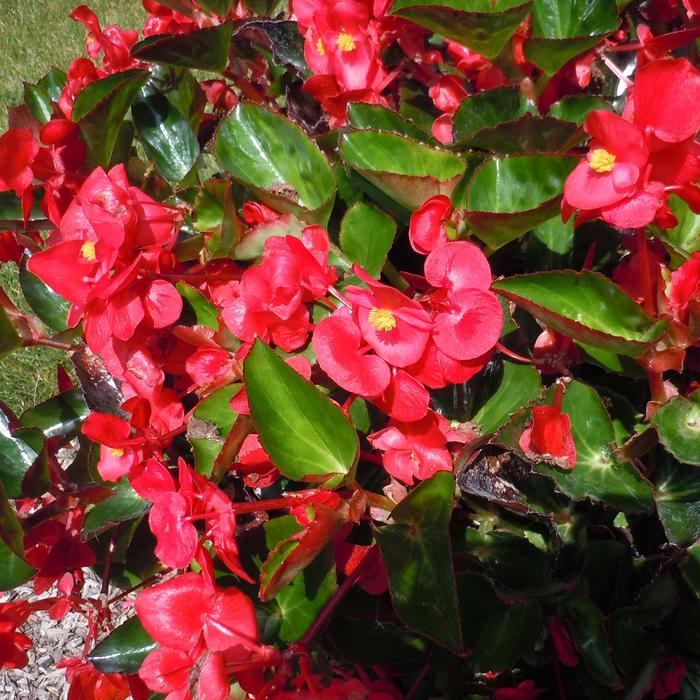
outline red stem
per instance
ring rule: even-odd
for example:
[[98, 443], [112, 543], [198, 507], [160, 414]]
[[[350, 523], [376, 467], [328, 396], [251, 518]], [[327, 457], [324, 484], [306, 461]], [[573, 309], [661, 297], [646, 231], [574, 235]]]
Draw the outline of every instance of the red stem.
[[510, 350], [498, 341], [496, 347], [501, 353], [514, 360], [528, 364], [534, 364], [534, 361], [530, 358], [521, 355]]
[[49, 338], [33, 338], [23, 340], [23, 346], [26, 347], [42, 346], [70, 352], [77, 350], [79, 347], [53, 340]]

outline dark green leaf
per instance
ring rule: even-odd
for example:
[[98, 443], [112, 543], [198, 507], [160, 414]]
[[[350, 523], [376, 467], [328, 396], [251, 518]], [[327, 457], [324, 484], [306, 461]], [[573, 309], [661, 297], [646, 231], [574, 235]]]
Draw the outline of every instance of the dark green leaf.
[[8, 316], [4, 308], [0, 306], [0, 359], [8, 355], [18, 348], [22, 346], [22, 340], [14, 325]]
[[377, 530], [376, 534], [388, 572], [393, 605], [399, 618], [409, 627], [455, 652], [462, 649], [454, 573], [452, 563], [448, 527], [453, 505], [454, 480], [450, 472], [437, 472], [433, 477], [423, 482], [405, 498], [391, 513], [393, 523]]
[[417, 209], [429, 197], [439, 194], [450, 196], [465, 171], [465, 162], [455, 154], [433, 148], [394, 133], [367, 130], [348, 133], [342, 137], [340, 151], [346, 163], [374, 185], [408, 210]]
[[646, 314], [641, 307], [607, 278], [596, 272], [576, 272], [565, 270], [514, 276], [494, 283], [493, 290], [522, 307], [550, 328], [584, 343], [633, 357], [640, 357], [651, 344], [661, 337], [667, 326], [666, 321], [657, 321]]
[[463, 100], [455, 113], [453, 131], [455, 141], [459, 143], [466, 141], [483, 130], [495, 127], [502, 123], [516, 120], [528, 113], [537, 114], [536, 106], [523, 96], [517, 88], [509, 87], [495, 88], [477, 93]]
[[24, 560], [11, 551], [4, 542], [0, 541], [0, 591], [9, 591], [15, 589], [26, 581], [35, 573], [34, 569], [24, 562]]
[[275, 465], [286, 476], [296, 481], [332, 474], [346, 475], [354, 469], [359, 454], [359, 443], [357, 433], [340, 408], [302, 377], [261, 341], [256, 341], [244, 364], [244, 375], [252, 417], [259, 432], [261, 443]]
[[199, 0], [199, 5], [205, 10], [217, 15], [221, 18], [225, 18], [232, 6], [234, 0]]
[[634, 465], [620, 454], [615, 444], [615, 434], [612, 422], [599, 395], [593, 388], [578, 381], [573, 381], [567, 387], [561, 410], [570, 416], [573, 437], [576, 445], [577, 461], [574, 469], [566, 470], [547, 464], [537, 464], [536, 470], [553, 478], [560, 490], [571, 498], [579, 500], [589, 498], [605, 502], [615, 508], [629, 512], [649, 511], [651, 504], [652, 492], [650, 484], [644, 480]]
[[[559, 205], [565, 180], [577, 162], [577, 158], [565, 156], [535, 155], [488, 159], [477, 169], [468, 186], [466, 220], [477, 236], [492, 248], [498, 248], [559, 213]], [[537, 178], [532, 177], [532, 173], [537, 173]]]
[[257, 41], [271, 50], [274, 63], [279, 66], [290, 66], [305, 77], [309, 77], [311, 73], [304, 57], [304, 39], [296, 22], [288, 20], [253, 19], [248, 21], [242, 26], [235, 29], [234, 36], [242, 32], [246, 36], [253, 34], [253, 37], [260, 36], [262, 41]]
[[54, 103], [59, 100], [66, 77], [65, 73], [55, 68], [50, 71], [41, 80], [34, 84], [24, 83], [24, 101], [34, 117], [42, 124], [48, 123], [53, 115], [54, 107]]
[[669, 457], [659, 461], [655, 474], [656, 485], [655, 498], [658, 513], [670, 542], [680, 547], [690, 546], [700, 538], [700, 512], [698, 508], [700, 501], [700, 470], [688, 465], [681, 464]]
[[546, 75], [551, 76], [558, 72], [564, 65], [577, 56], [587, 51], [597, 44], [603, 41], [604, 35], [577, 37], [566, 39], [553, 39], [537, 37], [531, 37], [525, 42], [524, 53], [526, 58], [531, 62], [543, 70]]
[[387, 131], [410, 138], [414, 140], [429, 143], [433, 141], [432, 137], [412, 122], [400, 114], [380, 105], [373, 105], [361, 103], [350, 103], [347, 110], [349, 124], [357, 129], [374, 129], [380, 131]]
[[334, 176], [326, 159], [313, 142], [294, 124], [283, 117], [261, 107], [250, 104], [241, 104], [221, 123], [216, 139], [216, 153], [218, 161], [240, 182], [264, 201], [280, 211], [289, 212], [309, 221], [325, 224], [330, 211], [335, 192]]
[[532, 365], [520, 364], [504, 360], [502, 377], [498, 386], [493, 393], [470, 420], [480, 428], [483, 435], [494, 432], [508, 421], [511, 415], [518, 411], [531, 401], [539, 397], [542, 390], [542, 385], [539, 373]]
[[24, 531], [22, 525], [16, 512], [10, 503], [1, 484], [0, 485], [0, 537], [4, 543], [16, 556], [22, 559], [24, 558]]
[[147, 633], [138, 617], [134, 616], [116, 628], [92, 650], [88, 657], [90, 662], [102, 673], [114, 673], [133, 674], [137, 673], [147, 655], [158, 646]]
[[464, 45], [490, 59], [496, 58], [517, 28], [525, 18], [530, 8], [530, 1], [517, 0], [441, 0], [437, 3], [431, 3], [426, 0], [398, 0], [392, 4], [391, 13], [416, 23], [450, 39]]
[[560, 615], [567, 621], [578, 650], [587, 669], [599, 682], [609, 687], [614, 687], [620, 684], [620, 679], [613, 665], [609, 651], [603, 616], [599, 609], [590, 601], [582, 597], [573, 597], [565, 600], [559, 606]]
[[544, 222], [533, 229], [527, 241], [527, 257], [528, 269], [542, 271], [572, 267], [572, 262], [574, 235], [573, 217], [565, 225], [557, 216], [548, 221]]
[[27, 471], [32, 465], [36, 459], [41, 446], [37, 445], [37, 450], [26, 441], [11, 433], [7, 419], [4, 414], [0, 413], [0, 480], [9, 498], [18, 498], [22, 496], [22, 481]]
[[33, 312], [39, 317], [41, 321], [54, 331], [64, 331], [67, 327], [67, 317], [70, 303], [61, 297], [35, 275], [27, 270], [27, 257], [25, 257], [20, 265], [19, 278], [21, 288], [24, 295]]
[[371, 205], [360, 202], [347, 210], [341, 222], [340, 243], [342, 249], [352, 261], [357, 263], [372, 277], [379, 278], [381, 271], [393, 242], [396, 231], [396, 225], [391, 217]]
[[136, 44], [130, 53], [134, 58], [155, 63], [219, 72], [227, 66], [229, 49], [232, 33], [232, 24], [228, 22], [217, 26], [200, 29], [178, 35], [168, 34], [151, 36]]
[[176, 285], [178, 291], [190, 306], [195, 314], [196, 324], [217, 330], [219, 326], [219, 310], [205, 298], [204, 295], [195, 288], [183, 282], [178, 282]]
[[62, 393], [26, 410], [21, 417], [21, 423], [26, 427], [34, 427], [40, 429], [48, 439], [60, 436], [69, 436], [77, 430], [90, 412], [81, 393], [77, 388]]
[[130, 485], [128, 478], [124, 477], [113, 487], [114, 495], [96, 505], [88, 511], [83, 528], [86, 536], [103, 531], [119, 523], [139, 517], [148, 511], [150, 504], [138, 495]]
[[132, 105], [132, 114], [138, 138], [143, 146], [147, 156], [154, 161], [159, 172], [172, 184], [177, 184], [190, 172], [200, 152], [197, 138], [187, 120], [175, 106], [163, 95], [157, 92], [147, 96], [141, 96]]
[[141, 70], [130, 70], [105, 77], [85, 87], [76, 98], [73, 108], [72, 117], [79, 125], [82, 136], [87, 148], [88, 161], [95, 166], [109, 167], [116, 146], [118, 141], [124, 118], [139, 91], [148, 79], [148, 72]]
[[[337, 589], [335, 566], [331, 549], [327, 547], [290, 582], [279, 591], [273, 600], [278, 605], [281, 624], [278, 637], [285, 642], [294, 642], [299, 640], [311, 625], [325, 604]], [[282, 540], [291, 537], [301, 529], [293, 516], [283, 516], [265, 523], [266, 545], [271, 552]]]
[[667, 403], [659, 408], [652, 419], [652, 424], [656, 427], [661, 442], [679, 461], [689, 464], [700, 465], [700, 390], [696, 390], [689, 399], [677, 395]]
[[549, 109], [549, 115], [560, 120], [573, 122], [580, 126], [584, 124], [588, 115], [592, 111], [597, 110], [614, 111], [608, 102], [598, 97], [582, 94], [577, 95], [570, 95], [555, 103]]

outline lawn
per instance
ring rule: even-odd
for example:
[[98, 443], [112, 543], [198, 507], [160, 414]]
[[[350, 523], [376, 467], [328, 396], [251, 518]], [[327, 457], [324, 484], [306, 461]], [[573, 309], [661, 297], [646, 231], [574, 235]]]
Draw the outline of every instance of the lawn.
[[[4, 79], [0, 82], [0, 131], [4, 132], [7, 127], [6, 107], [22, 100], [23, 82], [35, 82], [53, 66], [65, 69], [73, 58], [85, 54], [85, 28], [68, 17], [69, 11], [78, 4], [75, 0], [43, 0], [39, 2], [27, 3], [17, 0], [0, 0], [0, 72]], [[55, 389], [55, 369], [57, 363], [66, 357], [63, 353], [41, 348], [15, 352], [0, 363], [0, 400], [16, 411], [20, 411], [38, 400], [49, 396]], [[126, 28], [141, 29], [145, 15], [139, 0], [96, 0], [89, 5], [97, 14], [103, 26], [115, 22]], [[0, 271], [0, 284], [16, 302], [19, 294], [15, 266], [7, 263]]]

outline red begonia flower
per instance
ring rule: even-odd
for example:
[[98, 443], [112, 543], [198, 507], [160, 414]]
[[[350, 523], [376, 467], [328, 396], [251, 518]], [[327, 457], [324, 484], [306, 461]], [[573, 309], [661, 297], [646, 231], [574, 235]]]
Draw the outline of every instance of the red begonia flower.
[[367, 397], [380, 395], [387, 387], [391, 378], [389, 366], [382, 358], [368, 353], [361, 348], [362, 340], [360, 329], [349, 316], [341, 312], [321, 320], [315, 327], [312, 342], [319, 366], [339, 386], [352, 393]]
[[423, 385], [414, 377], [405, 370], [398, 368], [391, 368], [389, 384], [381, 395], [372, 399], [373, 403], [395, 420], [405, 422], [415, 421], [423, 418], [428, 410], [430, 395]]
[[67, 700], [84, 700], [88, 698], [96, 700], [126, 700], [131, 694], [128, 682], [124, 675], [115, 673], [104, 673], [97, 670], [90, 662], [77, 658], [70, 658], [59, 661], [57, 668], [66, 668], [66, 676], [69, 686]]
[[375, 448], [384, 451], [383, 463], [387, 472], [404, 483], [410, 485], [414, 483], [414, 479], [426, 480], [438, 471], [451, 471], [453, 467], [452, 457], [446, 446], [448, 441], [449, 425], [445, 418], [430, 410], [422, 420], [409, 423], [403, 423], [392, 420], [386, 428], [367, 437]]
[[677, 318], [685, 324], [689, 321], [691, 310], [695, 309], [696, 315], [700, 309], [700, 253], [694, 253], [692, 257], [671, 274], [671, 287], [668, 302], [669, 307]]
[[350, 285], [345, 291], [346, 296], [353, 304], [359, 327], [364, 338], [380, 357], [390, 364], [397, 367], [405, 367], [417, 361], [422, 354], [429, 337], [432, 324], [428, 315], [419, 303], [410, 299], [396, 289], [378, 282], [366, 274], [359, 266], [355, 265], [354, 271], [370, 289], [364, 289]]
[[100, 455], [97, 467], [101, 477], [108, 481], [117, 481], [123, 476], [136, 464], [142, 460], [142, 441], [131, 438], [132, 428], [128, 421], [120, 417], [96, 412], [92, 412], [84, 422], [81, 431], [84, 435], [101, 446]]
[[424, 271], [426, 280], [434, 287], [446, 290], [450, 293], [457, 293], [466, 289], [488, 290], [492, 280], [491, 270], [487, 259], [479, 247], [472, 243], [466, 241], [443, 242], [433, 248], [425, 260]]
[[526, 455], [534, 458], [541, 456], [555, 458], [562, 467], [572, 469], [576, 463], [576, 447], [571, 431], [571, 422], [568, 414], [562, 413], [560, 408], [556, 406], [538, 406], [532, 409], [531, 421], [521, 435], [519, 442], [521, 448]]
[[684, 660], [681, 656], [668, 656], [657, 667], [654, 682], [654, 696], [655, 700], [663, 700], [676, 694], [680, 691], [682, 682], [686, 675], [686, 666]]
[[533, 680], [524, 680], [516, 686], [511, 688], [498, 688], [493, 695], [493, 700], [534, 700], [544, 693], [546, 689], [537, 689]]
[[204, 387], [218, 382], [232, 375], [235, 360], [229, 352], [217, 346], [206, 346], [197, 349], [186, 361], [186, 371], [198, 387]]
[[190, 512], [189, 505], [183, 496], [175, 492], [166, 492], [157, 496], [149, 514], [149, 526], [157, 541], [155, 551], [156, 556], [167, 566], [177, 569], [188, 567], [195, 555], [198, 544], [198, 534], [196, 528], [187, 518]]
[[570, 632], [568, 627], [561, 619], [554, 617], [549, 621], [549, 629], [555, 654], [558, 660], [563, 664], [570, 667], [574, 667], [578, 666], [580, 659]]
[[411, 245], [416, 252], [427, 255], [439, 244], [447, 241], [447, 234], [445, 228], [445, 222], [449, 217], [452, 211], [452, 205], [450, 199], [443, 195], [436, 195], [427, 200], [411, 215], [409, 227], [409, 238]]
[[461, 79], [454, 75], [443, 75], [434, 83], [430, 87], [428, 92], [436, 108], [441, 112], [451, 114], [455, 112], [463, 100], [468, 94]]
[[30, 130], [19, 128], [11, 128], [0, 137], [0, 192], [12, 190], [21, 198], [25, 191], [31, 187], [33, 178], [32, 164], [39, 151], [39, 144]]

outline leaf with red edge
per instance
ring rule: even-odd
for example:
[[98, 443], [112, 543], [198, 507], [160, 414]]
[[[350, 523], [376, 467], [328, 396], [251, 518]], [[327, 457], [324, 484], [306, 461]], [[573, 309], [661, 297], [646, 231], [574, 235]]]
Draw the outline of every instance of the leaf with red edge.
[[609, 279], [596, 272], [577, 272], [566, 270], [514, 276], [494, 283], [492, 287], [496, 292], [525, 309], [549, 328], [586, 344], [633, 357], [641, 357], [650, 345], [662, 336], [668, 325], [667, 321], [656, 321]]
[[331, 541], [346, 520], [340, 513], [321, 504], [313, 504], [314, 520], [300, 531], [281, 541], [273, 548], [263, 566], [261, 572], [260, 595], [261, 600], [266, 601], [274, 597], [304, 569], [313, 562], [317, 556]]

